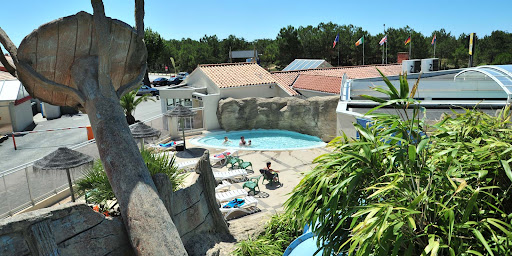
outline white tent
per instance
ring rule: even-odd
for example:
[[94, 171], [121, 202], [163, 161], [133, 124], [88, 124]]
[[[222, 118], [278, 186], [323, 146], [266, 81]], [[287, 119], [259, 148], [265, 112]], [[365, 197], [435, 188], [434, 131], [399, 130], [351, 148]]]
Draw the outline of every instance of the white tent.
[[6, 134], [12, 132], [22, 131], [33, 123], [33, 119], [31, 103], [31, 98], [19, 80], [13, 78], [10, 80], [0, 80], [0, 134]]

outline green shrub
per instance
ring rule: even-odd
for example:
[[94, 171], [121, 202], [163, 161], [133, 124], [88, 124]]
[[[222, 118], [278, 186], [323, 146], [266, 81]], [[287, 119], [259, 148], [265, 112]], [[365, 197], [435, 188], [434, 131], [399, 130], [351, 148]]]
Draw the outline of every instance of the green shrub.
[[[115, 201], [115, 197], [100, 159], [94, 162], [93, 168], [84, 173], [84, 177], [80, 179], [76, 182], [77, 189], [77, 193], [79, 196], [86, 195], [88, 202], [101, 205], [106, 205], [108, 201]], [[174, 156], [170, 157], [166, 154], [157, 154], [154, 152], [147, 150], [142, 150], [141, 154], [146, 164], [151, 175], [158, 173], [165, 173], [169, 178], [175, 192], [183, 182], [185, 177], [185, 175], [180, 172], [174, 164], [176, 160]]]
[[[414, 86], [410, 95], [406, 76], [400, 77], [400, 88], [396, 88], [383, 76], [388, 88], [374, 88], [388, 96], [386, 100], [368, 96], [363, 96], [382, 104], [367, 113], [372, 116], [372, 125], [368, 127], [354, 125], [361, 137], [357, 140], [348, 139], [345, 135], [330, 142], [335, 151], [316, 158], [317, 166], [301, 180], [286, 204], [287, 211], [299, 223], [320, 223], [314, 229], [325, 256], [342, 252], [351, 255], [511, 255], [512, 229], [511, 187], [512, 175], [509, 164], [512, 159], [512, 151], [509, 107], [505, 108], [497, 118], [475, 110], [466, 110], [461, 114], [454, 113], [429, 128], [421, 117], [422, 110], [413, 98], [419, 81]], [[376, 113], [382, 106], [395, 108], [395, 114]]]
[[255, 239], [248, 237], [248, 239], [237, 243], [237, 247], [233, 254], [239, 256], [248, 256], [271, 255], [282, 255], [289, 244], [302, 233], [301, 227], [295, 222], [293, 217], [287, 214], [273, 215], [270, 221], [266, 224], [264, 233], [260, 235]]

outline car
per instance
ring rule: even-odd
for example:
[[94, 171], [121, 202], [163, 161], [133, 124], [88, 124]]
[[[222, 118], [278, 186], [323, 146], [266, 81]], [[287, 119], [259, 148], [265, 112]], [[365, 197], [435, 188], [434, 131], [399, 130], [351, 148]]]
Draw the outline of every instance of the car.
[[177, 76], [178, 77], [183, 78], [183, 79], [187, 77], [189, 74], [188, 72], [179, 72]]
[[144, 85], [140, 87], [136, 94], [137, 95], [139, 95], [150, 94], [154, 96], [159, 95], [159, 91], [157, 89], [149, 87], [150, 86]]
[[158, 86], [165, 86], [169, 84], [169, 80], [168, 79], [163, 77], [159, 77], [159, 78], [154, 79], [152, 83], [155, 87]]
[[184, 79], [184, 77], [171, 77], [173, 78], [169, 79], [169, 85], [177, 85], [181, 83]]

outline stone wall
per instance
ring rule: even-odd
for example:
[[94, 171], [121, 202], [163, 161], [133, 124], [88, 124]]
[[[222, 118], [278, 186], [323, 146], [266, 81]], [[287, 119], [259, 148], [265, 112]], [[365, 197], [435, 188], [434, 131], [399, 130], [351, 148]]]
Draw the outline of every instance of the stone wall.
[[65, 204], [26, 213], [0, 220], [0, 255], [75, 255], [79, 256], [102, 255], [134, 255], [121, 218], [107, 218], [102, 214], [96, 212], [84, 204]]
[[[208, 151], [206, 151], [199, 161], [195, 169], [197, 171], [188, 175], [194, 175], [192, 184], [186, 187], [173, 192], [168, 178], [163, 174], [157, 174], [152, 177], [154, 181], [161, 198], [177, 228], [184, 245], [190, 255], [204, 255], [204, 253], [198, 254], [198, 246], [203, 250], [214, 244], [215, 241], [208, 241], [204, 238], [206, 234], [214, 233], [220, 236], [229, 239], [229, 232], [227, 224], [220, 211], [215, 196], [215, 188], [216, 184], [210, 164]], [[198, 241], [203, 244], [197, 245]]]
[[[21, 214], [16, 216], [0, 220], [0, 255], [4, 256], [17, 255], [75, 255], [80, 256], [107, 255], [111, 256], [120, 255], [134, 255], [123, 223], [121, 218], [108, 218], [101, 214], [94, 211], [85, 204], [74, 203], [55, 206]], [[187, 187], [174, 192], [168, 178], [165, 174], [155, 174], [153, 178], [159, 194], [177, 229], [182, 241], [185, 246], [189, 255], [209, 255], [208, 250], [221, 241], [228, 241], [232, 239], [227, 224], [222, 215], [215, 198], [215, 188], [216, 184], [210, 164], [207, 150], [198, 162], [194, 176], [194, 182]]]
[[217, 112], [217, 117], [222, 128], [227, 131], [234, 130], [269, 129], [277, 129], [288, 130], [319, 137], [323, 140], [327, 142], [336, 137], [336, 108], [339, 100], [339, 96], [328, 96], [324, 97], [314, 97], [306, 99], [301, 99], [292, 97], [280, 98], [248, 98], [238, 99], [228, 98], [219, 101], [219, 106]]

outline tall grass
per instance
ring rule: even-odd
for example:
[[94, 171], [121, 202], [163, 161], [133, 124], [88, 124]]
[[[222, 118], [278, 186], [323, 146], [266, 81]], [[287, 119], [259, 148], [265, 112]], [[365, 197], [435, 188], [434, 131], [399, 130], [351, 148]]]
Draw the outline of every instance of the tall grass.
[[277, 215], [273, 215], [270, 221], [266, 224], [264, 233], [255, 238], [248, 237], [248, 239], [239, 242], [236, 249], [232, 255], [241, 256], [278, 255], [282, 255], [289, 244], [296, 238], [301, 235], [301, 228], [298, 223], [293, 221], [295, 219], [288, 214], [279, 214]]
[[[100, 160], [96, 160], [92, 168], [84, 173], [84, 177], [76, 182], [77, 189], [77, 193], [79, 196], [86, 195], [89, 202], [101, 205], [106, 205], [108, 201], [115, 201], [115, 197], [102, 164]], [[184, 181], [185, 175], [180, 172], [175, 165], [175, 156], [170, 157], [166, 154], [158, 154], [149, 150], [142, 150], [141, 154], [146, 164], [151, 175], [162, 173], [166, 174], [170, 180], [174, 190], [177, 190]]]

